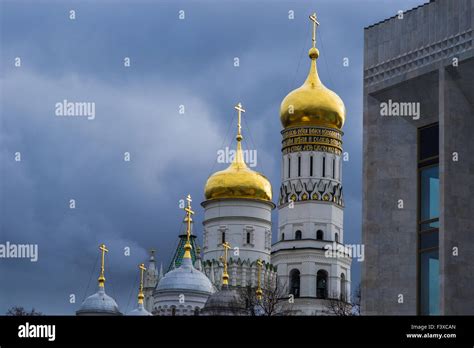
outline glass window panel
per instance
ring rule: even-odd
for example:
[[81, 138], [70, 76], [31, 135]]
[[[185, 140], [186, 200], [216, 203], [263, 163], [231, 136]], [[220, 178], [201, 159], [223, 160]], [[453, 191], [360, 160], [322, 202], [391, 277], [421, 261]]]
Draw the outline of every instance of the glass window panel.
[[429, 220], [435, 218], [439, 218], [439, 184], [438, 165], [430, 167], [421, 170], [420, 175], [421, 196], [420, 199], [420, 217], [421, 221]]
[[435, 315], [439, 314], [439, 268], [438, 249], [433, 251], [423, 252], [420, 255], [420, 314], [425, 315]]
[[429, 232], [421, 233], [420, 236], [420, 249], [424, 249], [438, 247], [439, 244], [438, 231], [432, 231], [434, 232]]
[[427, 223], [425, 223], [421, 224], [420, 230], [423, 231], [430, 229], [437, 228], [439, 228], [439, 220], [437, 220]]
[[421, 160], [433, 157], [438, 156], [439, 152], [439, 130], [438, 125], [427, 127], [419, 130], [420, 141], [419, 156]]

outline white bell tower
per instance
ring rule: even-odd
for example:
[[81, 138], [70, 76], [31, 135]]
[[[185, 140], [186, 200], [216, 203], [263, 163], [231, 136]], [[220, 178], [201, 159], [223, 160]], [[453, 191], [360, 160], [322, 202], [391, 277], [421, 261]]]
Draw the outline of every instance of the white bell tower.
[[311, 66], [309, 74], [304, 84], [286, 96], [281, 105], [281, 121], [284, 128], [282, 132], [282, 149], [281, 184], [278, 205], [278, 241], [272, 245], [272, 263], [276, 266], [279, 281], [295, 299], [294, 308], [297, 314], [312, 315], [325, 314], [329, 297], [349, 301], [351, 258], [345, 253], [328, 256], [327, 248], [337, 246], [342, 248], [344, 239], [343, 222], [342, 163], [342, 128], [345, 118], [345, 108], [343, 102], [337, 95], [322, 84], [319, 78], [316, 65], [319, 52], [315, 45], [317, 21], [316, 13], [309, 17], [313, 23], [313, 46], [309, 51]]

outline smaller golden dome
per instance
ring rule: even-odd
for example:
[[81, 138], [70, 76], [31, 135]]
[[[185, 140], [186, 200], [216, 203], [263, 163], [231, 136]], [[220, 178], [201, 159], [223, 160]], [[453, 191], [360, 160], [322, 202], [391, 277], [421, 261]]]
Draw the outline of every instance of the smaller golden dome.
[[315, 30], [313, 36], [313, 46], [309, 51], [309, 56], [311, 59], [311, 67], [307, 78], [303, 85], [289, 93], [282, 102], [280, 110], [280, 119], [284, 128], [296, 126], [321, 126], [330, 128], [341, 129], [345, 121], [345, 107], [343, 102], [337, 94], [324, 86], [320, 80], [317, 69], [316, 60], [319, 56], [319, 50], [314, 46], [315, 42]]
[[263, 200], [268, 201], [272, 201], [272, 192], [271, 185], [268, 179], [263, 175], [250, 169], [244, 162], [240, 141], [237, 144], [237, 149], [234, 160], [227, 169], [215, 173], [208, 178], [205, 188], [205, 198], [208, 200], [226, 198], [245, 198]]
[[244, 111], [240, 103], [235, 107], [239, 111], [237, 141], [237, 147], [234, 159], [227, 169], [215, 173], [208, 178], [205, 187], [205, 196], [206, 200], [229, 198], [248, 199], [254, 199], [268, 201], [272, 201], [272, 189], [269, 180], [262, 174], [252, 170], [247, 166], [244, 160], [241, 145], [242, 136], [241, 134], [240, 113]]

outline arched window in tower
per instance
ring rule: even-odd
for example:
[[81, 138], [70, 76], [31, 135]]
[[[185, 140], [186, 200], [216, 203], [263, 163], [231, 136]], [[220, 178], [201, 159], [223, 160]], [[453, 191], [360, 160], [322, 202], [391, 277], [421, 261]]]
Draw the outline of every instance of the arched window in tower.
[[222, 232], [222, 239], [221, 237], [222, 241], [222, 244], [226, 242], [226, 236], [225, 232]]
[[285, 233], [282, 233], [281, 235], [281, 239], [282, 241], [285, 240]]
[[323, 240], [324, 238], [324, 234], [322, 230], [318, 230], [316, 234], [316, 239], [319, 240]]
[[311, 155], [310, 158], [310, 167], [309, 176], [312, 177], [313, 175], [313, 155]]
[[200, 312], [200, 311], [199, 307], [195, 307], [194, 311], [194, 315], [197, 316], [199, 316]]
[[328, 273], [324, 270], [319, 270], [317, 273], [317, 298], [319, 298], [323, 299], [327, 298], [327, 289]]
[[290, 271], [289, 279], [290, 277], [290, 294], [291, 294], [296, 298], [298, 298], [300, 294], [300, 271], [296, 269], [294, 269]]
[[338, 244], [339, 242], [339, 237], [338, 233], [335, 233], [335, 240]]
[[171, 314], [172, 316], [176, 316], [176, 308], [177, 307], [173, 306], [171, 308]]
[[332, 170], [333, 178], [334, 179], [336, 178], [336, 174], [335, 169], [336, 158], [333, 158], [332, 166]]
[[246, 243], [249, 244], [250, 244], [251, 240], [251, 236], [250, 232], [247, 232], [246, 237]]
[[291, 158], [292, 157], [288, 156], [288, 178], [292, 177], [291, 176]]
[[322, 177], [325, 177], [326, 175], [325, 171], [326, 172], [325, 168], [326, 170], [325, 166], [326, 168], [326, 159], [324, 156], [322, 159]]
[[301, 175], [301, 156], [298, 156], [298, 177], [302, 176]]
[[298, 229], [295, 233], [295, 240], [301, 240], [302, 238], [302, 232], [299, 230]]
[[340, 286], [341, 286], [340, 292], [341, 296], [341, 300], [346, 302], [347, 301], [346, 294], [346, 281], [344, 273], [341, 273], [341, 282]]

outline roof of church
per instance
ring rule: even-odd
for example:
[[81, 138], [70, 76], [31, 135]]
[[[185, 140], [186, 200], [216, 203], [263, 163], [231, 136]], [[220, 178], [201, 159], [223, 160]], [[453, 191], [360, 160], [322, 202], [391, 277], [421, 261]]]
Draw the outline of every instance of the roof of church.
[[114, 315], [122, 315], [115, 300], [111, 297], [105, 293], [104, 287], [99, 287], [98, 291], [94, 294], [86, 298], [79, 309], [76, 313], [78, 315], [89, 315], [93, 314]]
[[207, 276], [200, 271], [194, 268], [191, 259], [187, 258], [184, 258], [180, 267], [173, 270], [165, 274], [165, 275], [159, 282], [156, 289], [156, 293], [173, 290], [186, 291], [186, 290], [206, 293], [211, 294], [215, 292], [215, 288]]
[[137, 308], [136, 308], [128, 313], [127, 315], [130, 316], [151, 316], [152, 314], [145, 309], [143, 303], [139, 303]]
[[215, 293], [209, 297], [203, 309], [203, 313], [211, 315], [242, 315], [247, 314], [245, 303], [236, 289], [233, 289], [228, 286], [224, 285], [221, 290]]

